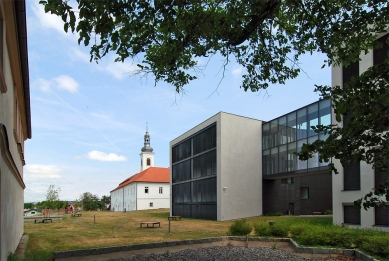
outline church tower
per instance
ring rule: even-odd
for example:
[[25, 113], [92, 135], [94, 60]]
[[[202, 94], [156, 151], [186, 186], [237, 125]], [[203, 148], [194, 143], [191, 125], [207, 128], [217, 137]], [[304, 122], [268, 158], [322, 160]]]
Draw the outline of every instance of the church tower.
[[142, 149], [141, 150], [140, 156], [141, 160], [141, 166], [140, 171], [142, 171], [150, 167], [153, 167], [154, 165], [154, 154], [153, 150], [150, 146], [150, 136], [148, 132], [148, 126], [146, 122], [146, 132], [144, 136], [144, 145]]

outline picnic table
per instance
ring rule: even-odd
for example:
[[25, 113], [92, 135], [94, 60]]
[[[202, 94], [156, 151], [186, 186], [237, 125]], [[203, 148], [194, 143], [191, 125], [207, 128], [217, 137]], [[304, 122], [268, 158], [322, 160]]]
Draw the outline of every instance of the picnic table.
[[[147, 228], [152, 227], [154, 228], [156, 224], [157, 225], [160, 227], [160, 222], [152, 221], [151, 222], [149, 221], [146, 222], [140, 222], [140, 228], [145, 227], [142, 225], [146, 225]], [[151, 225], [153, 226], [148, 226]]]
[[76, 212], [78, 213], [73, 213], [72, 216], [74, 217], [78, 217], [82, 216], [82, 213], [80, 212]]
[[50, 218], [36, 218], [35, 221], [36, 224], [38, 220], [41, 220], [43, 224], [44, 223], [46, 222], [44, 221], [50, 221], [52, 224], [52, 219]]
[[181, 216], [170, 216], [169, 215], [168, 220], [181, 220]]

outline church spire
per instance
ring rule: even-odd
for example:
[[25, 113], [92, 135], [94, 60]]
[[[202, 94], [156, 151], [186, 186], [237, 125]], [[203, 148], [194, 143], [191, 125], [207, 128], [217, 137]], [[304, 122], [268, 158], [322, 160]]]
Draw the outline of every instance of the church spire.
[[150, 136], [148, 132], [148, 124], [146, 121], [146, 132], [144, 136], [144, 147], [140, 150], [143, 152], [152, 152], [153, 150], [150, 146]]

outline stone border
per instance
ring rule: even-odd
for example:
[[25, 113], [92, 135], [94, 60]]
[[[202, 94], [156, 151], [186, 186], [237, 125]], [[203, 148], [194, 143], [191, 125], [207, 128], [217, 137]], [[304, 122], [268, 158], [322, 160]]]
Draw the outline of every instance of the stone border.
[[[223, 237], [219, 237], [173, 241], [149, 243], [143, 244], [138, 244], [119, 246], [99, 248], [54, 252], [53, 255], [54, 260], [60, 258], [64, 258], [84, 256], [104, 254], [108, 254], [116, 252], [138, 250], [168, 247], [183, 245], [191, 245], [195, 244], [208, 243], [231, 240], [232, 241], [246, 241], [246, 237], [225, 236]], [[276, 242], [289, 242], [295, 253], [320, 254], [334, 254], [346, 256], [355, 256], [355, 258], [364, 261], [380, 261], [358, 250], [350, 249], [324, 248], [306, 247], [301, 247], [293, 240], [289, 238], [257, 238], [249, 237], [247, 241]]]

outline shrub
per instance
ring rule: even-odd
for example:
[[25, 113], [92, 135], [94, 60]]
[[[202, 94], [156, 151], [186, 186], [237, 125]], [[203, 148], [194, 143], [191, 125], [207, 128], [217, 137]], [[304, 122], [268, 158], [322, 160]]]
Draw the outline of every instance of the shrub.
[[230, 226], [228, 234], [230, 235], [237, 236], [242, 236], [247, 235], [252, 232], [252, 228], [250, 225], [245, 219], [240, 219], [242, 220], [237, 220]]
[[288, 227], [282, 224], [278, 223], [274, 223], [273, 225], [269, 226], [270, 234], [271, 236], [278, 237], [287, 237], [288, 235]]
[[332, 215], [333, 213], [333, 211], [331, 210], [327, 210], [323, 211], [323, 214], [326, 215]]
[[257, 223], [255, 224], [254, 225], [254, 232], [256, 236], [266, 237], [272, 235], [270, 234], [269, 225], [266, 223]]
[[360, 247], [360, 248], [363, 252], [370, 253], [376, 256], [384, 257], [388, 257], [389, 255], [389, 239], [388, 235], [383, 234], [383, 235], [368, 236], [365, 240]]

